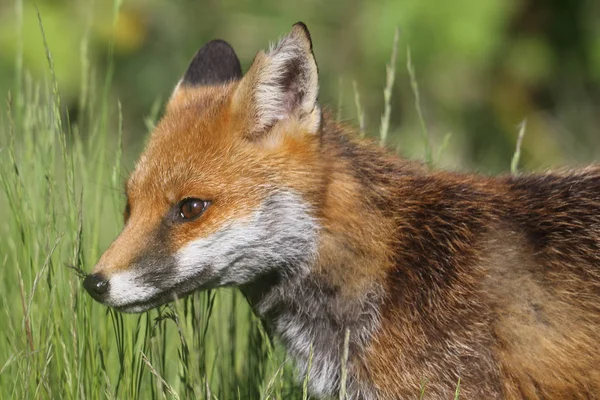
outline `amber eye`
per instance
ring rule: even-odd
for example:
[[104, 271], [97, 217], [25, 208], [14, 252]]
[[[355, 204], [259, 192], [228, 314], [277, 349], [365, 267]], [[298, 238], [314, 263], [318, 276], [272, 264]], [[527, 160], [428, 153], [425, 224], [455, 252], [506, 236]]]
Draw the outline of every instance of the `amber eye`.
[[184, 200], [180, 203], [179, 212], [179, 217], [184, 220], [192, 220], [196, 218], [201, 215], [206, 208], [209, 202], [194, 198], [189, 198]]

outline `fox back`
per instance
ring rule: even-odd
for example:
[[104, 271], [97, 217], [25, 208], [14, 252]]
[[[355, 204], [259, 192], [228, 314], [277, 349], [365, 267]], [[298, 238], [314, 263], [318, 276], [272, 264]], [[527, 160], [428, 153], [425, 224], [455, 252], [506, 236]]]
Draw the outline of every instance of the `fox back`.
[[259, 52], [245, 75], [233, 50], [225, 41], [213, 40], [200, 49], [173, 93], [162, 118], [128, 181], [124, 228], [83, 283], [93, 298], [122, 312], [141, 312], [199, 290], [234, 285], [243, 291], [257, 315], [263, 319], [296, 360], [301, 380], [308, 372], [310, 392], [319, 397], [339, 394], [345, 337], [348, 344], [346, 393], [351, 399], [392, 399], [417, 397], [423, 384], [426, 398], [451, 399], [460, 380], [461, 397], [469, 399], [526, 399], [600, 398], [600, 167], [535, 175], [488, 177], [430, 170], [419, 163], [401, 159], [333, 121], [318, 103], [318, 73], [308, 29], [301, 23], [267, 52]]

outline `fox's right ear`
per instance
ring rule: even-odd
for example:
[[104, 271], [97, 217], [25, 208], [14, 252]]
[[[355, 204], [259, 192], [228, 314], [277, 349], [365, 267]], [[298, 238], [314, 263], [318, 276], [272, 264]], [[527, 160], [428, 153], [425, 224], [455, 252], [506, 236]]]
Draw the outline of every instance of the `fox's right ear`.
[[176, 103], [183, 89], [191, 87], [221, 85], [242, 78], [242, 72], [240, 62], [233, 48], [224, 40], [217, 39], [209, 42], [197, 51], [184, 75], [177, 85], [171, 97], [170, 103]]
[[299, 123], [303, 131], [314, 135], [320, 128], [321, 114], [317, 99], [318, 95], [318, 70], [312, 48], [311, 34], [303, 23], [299, 22], [294, 25], [291, 32], [282, 39], [267, 52], [259, 52], [238, 87], [234, 96], [234, 108], [247, 120], [247, 129], [246, 136], [252, 138], [261, 137], [280, 121], [293, 120]]

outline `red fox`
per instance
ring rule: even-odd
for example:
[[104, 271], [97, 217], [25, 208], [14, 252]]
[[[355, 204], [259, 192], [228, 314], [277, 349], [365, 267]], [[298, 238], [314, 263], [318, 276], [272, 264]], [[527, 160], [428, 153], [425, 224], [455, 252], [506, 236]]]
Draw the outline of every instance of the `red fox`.
[[308, 387], [316, 397], [339, 395], [345, 336], [349, 332], [346, 392], [350, 399], [385, 399], [416, 398], [424, 381], [426, 398], [452, 399], [459, 381], [462, 399], [549, 399], [600, 398], [600, 167], [536, 175], [488, 177], [433, 171], [417, 162], [403, 160], [335, 122], [318, 104], [318, 71], [307, 26], [297, 22], [292, 31], [267, 52], [259, 52], [244, 76], [234, 50], [225, 41], [213, 40], [200, 49], [171, 96], [165, 112], [126, 185], [125, 227], [83, 282], [91, 297], [122, 312], [142, 312], [198, 290], [237, 285], [297, 361], [301, 376], [306, 374], [310, 348], [313, 352]]

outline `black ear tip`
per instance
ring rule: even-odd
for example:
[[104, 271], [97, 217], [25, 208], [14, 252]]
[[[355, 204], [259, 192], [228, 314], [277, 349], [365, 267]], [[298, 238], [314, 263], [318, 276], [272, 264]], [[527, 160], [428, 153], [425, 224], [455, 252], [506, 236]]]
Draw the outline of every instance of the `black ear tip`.
[[199, 49], [192, 60], [183, 78], [183, 83], [191, 85], [205, 85], [218, 84], [238, 79], [242, 77], [240, 61], [231, 45], [225, 41], [220, 39], [216, 39], [209, 42]]
[[293, 26], [293, 31], [299, 31], [305, 36], [308, 41], [310, 45], [311, 51], [312, 49], [312, 42], [311, 35], [306, 25], [306, 24], [301, 21], [297, 21]]
[[205, 52], [203, 53], [212, 52], [220, 52], [224, 54], [228, 54], [235, 55], [235, 52], [233, 48], [227, 41], [220, 39], [213, 39], [205, 44], [197, 53]]
[[293, 26], [293, 27], [297, 27], [302, 29], [307, 35], [310, 35], [309, 31], [305, 23], [301, 21], [297, 21]]

